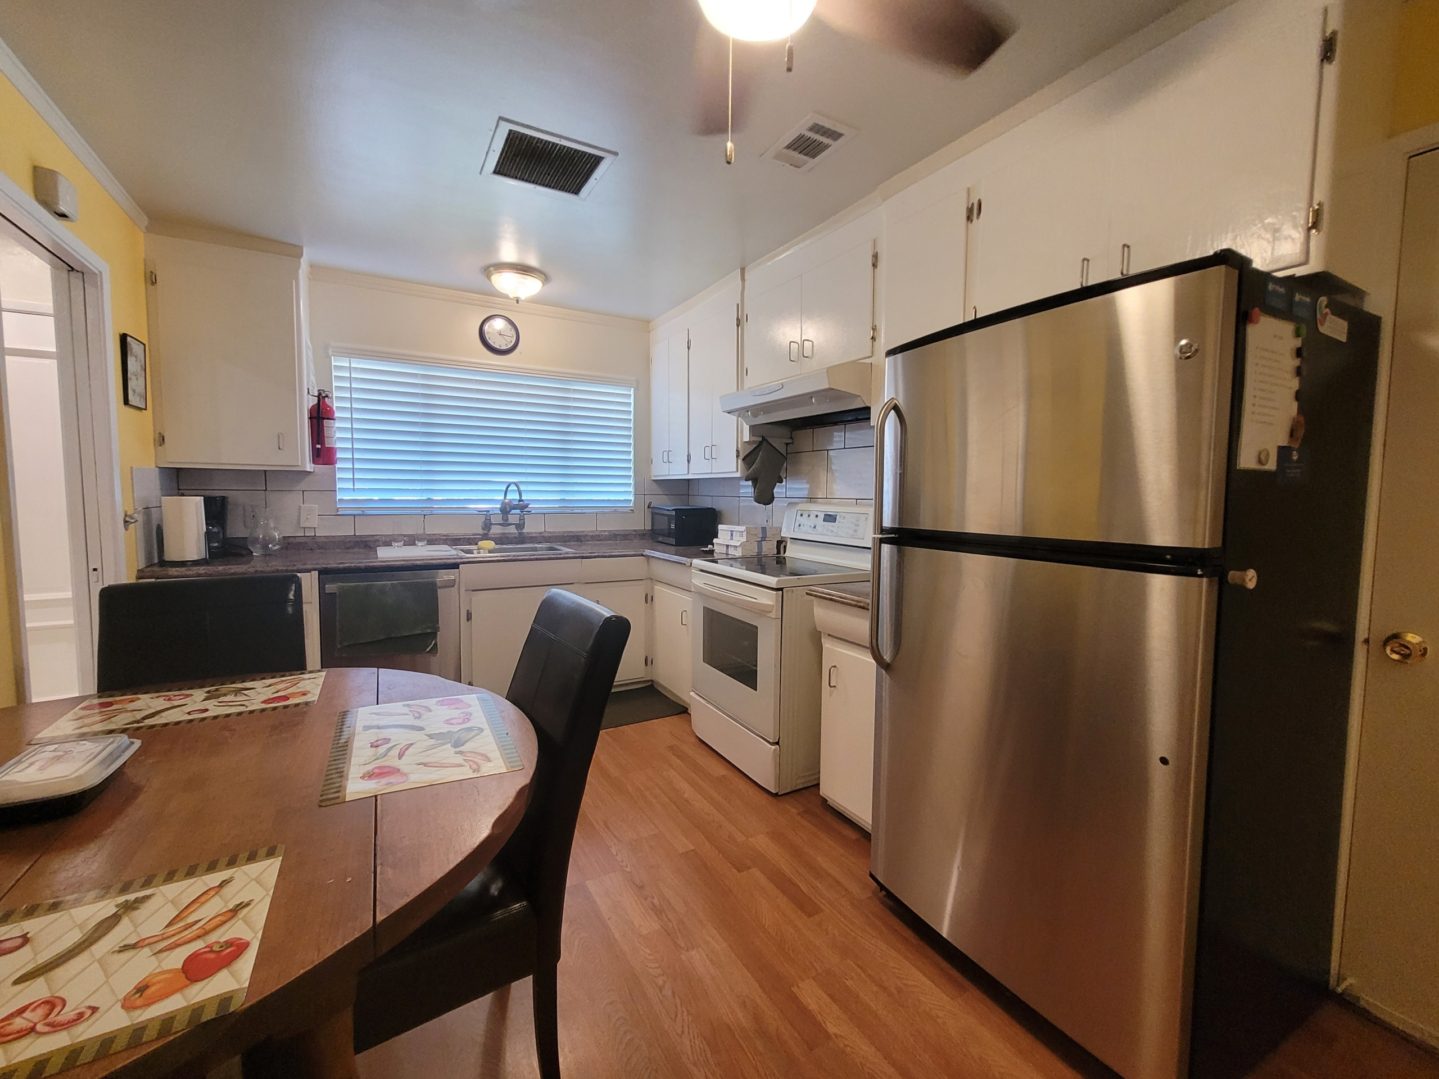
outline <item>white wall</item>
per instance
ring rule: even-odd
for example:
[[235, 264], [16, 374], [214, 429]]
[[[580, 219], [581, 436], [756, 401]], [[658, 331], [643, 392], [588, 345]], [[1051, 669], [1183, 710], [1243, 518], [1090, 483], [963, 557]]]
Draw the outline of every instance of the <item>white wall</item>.
[[[575, 532], [647, 528], [645, 504], [651, 493], [665, 500], [684, 496], [686, 485], [658, 484], [648, 480], [649, 430], [648, 325], [643, 321], [565, 310], [532, 303], [515, 304], [487, 296], [316, 267], [311, 269], [309, 288], [310, 335], [318, 384], [329, 388], [331, 354], [352, 351], [383, 356], [455, 359], [631, 381], [635, 387], [636, 506], [629, 512], [531, 515], [528, 532]], [[256, 506], [270, 509], [284, 533], [333, 536], [414, 534], [475, 535], [483, 517], [479, 514], [433, 514], [425, 516], [341, 516], [336, 513], [334, 469], [318, 468], [312, 473], [180, 469], [177, 486], [184, 493], [222, 493], [230, 496], [231, 532], [243, 538], [248, 515]], [[522, 339], [518, 351], [500, 360], [488, 353], [478, 340], [478, 325], [485, 316], [498, 310], [515, 319]], [[313, 531], [298, 525], [301, 504], [318, 505], [320, 525]]]

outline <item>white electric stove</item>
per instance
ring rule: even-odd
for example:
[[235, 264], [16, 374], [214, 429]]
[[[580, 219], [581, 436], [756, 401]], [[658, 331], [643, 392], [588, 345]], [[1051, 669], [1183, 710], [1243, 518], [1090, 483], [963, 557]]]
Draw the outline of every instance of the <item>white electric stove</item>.
[[763, 787], [775, 793], [785, 793], [819, 781], [820, 644], [807, 587], [866, 580], [869, 576], [873, 513], [868, 505], [805, 503], [788, 507], [782, 531], [785, 549], [782, 555], [734, 559], [698, 559], [691, 568], [696, 609], [693, 660], [692, 724], [697, 735]]

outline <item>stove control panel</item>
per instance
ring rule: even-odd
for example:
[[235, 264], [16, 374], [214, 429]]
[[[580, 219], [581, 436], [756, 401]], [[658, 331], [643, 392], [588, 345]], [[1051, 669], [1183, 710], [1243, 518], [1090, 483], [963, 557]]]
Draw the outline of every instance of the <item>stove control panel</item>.
[[789, 538], [869, 547], [872, 531], [870, 510], [847, 507], [828, 507], [812, 504], [803, 504], [788, 508], [783, 535]]

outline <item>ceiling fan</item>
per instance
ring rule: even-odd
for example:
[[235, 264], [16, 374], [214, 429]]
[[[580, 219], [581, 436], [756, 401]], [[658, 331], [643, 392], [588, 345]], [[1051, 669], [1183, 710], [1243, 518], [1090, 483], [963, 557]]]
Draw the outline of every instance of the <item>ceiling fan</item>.
[[786, 41], [785, 70], [793, 70], [794, 52], [792, 37], [813, 15], [848, 35], [962, 72], [971, 72], [985, 62], [1013, 33], [1014, 25], [978, 0], [698, 0], [709, 27], [701, 25], [695, 53], [697, 96], [695, 132], [704, 135], [727, 132], [726, 163], [734, 161], [733, 130], [746, 110], [750, 88], [762, 58], [746, 43]]

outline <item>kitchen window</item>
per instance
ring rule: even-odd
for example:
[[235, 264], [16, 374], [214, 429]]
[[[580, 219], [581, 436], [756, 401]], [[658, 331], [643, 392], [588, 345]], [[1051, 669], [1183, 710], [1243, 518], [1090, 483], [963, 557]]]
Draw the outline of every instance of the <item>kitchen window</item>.
[[445, 362], [340, 356], [333, 358], [333, 386], [338, 448], [337, 499], [341, 513], [475, 511], [495, 507], [507, 482], [518, 481], [534, 511], [625, 510], [634, 502], [634, 387], [623, 383]]

